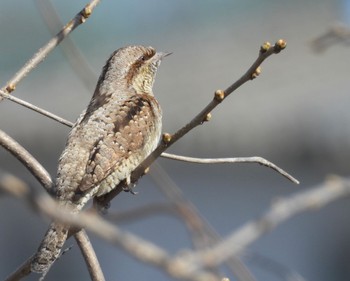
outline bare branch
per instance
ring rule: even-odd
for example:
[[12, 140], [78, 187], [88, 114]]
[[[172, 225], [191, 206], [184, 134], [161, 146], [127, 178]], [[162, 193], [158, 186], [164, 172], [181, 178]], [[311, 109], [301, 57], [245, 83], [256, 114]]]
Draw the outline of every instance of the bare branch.
[[[131, 182], [136, 183], [140, 177], [144, 174], [145, 170], [163, 153], [166, 149], [177, 141], [194, 128], [202, 124], [210, 119], [210, 112], [219, 105], [222, 101], [243, 84], [257, 77], [261, 71], [259, 67], [265, 59], [274, 54], [278, 53], [286, 47], [286, 42], [283, 40], [278, 40], [274, 46], [272, 46], [267, 42], [262, 45], [258, 57], [245, 74], [234, 83], [228, 87], [225, 91], [220, 90], [216, 90], [213, 100], [198, 114], [187, 124], [181, 128], [172, 135], [168, 134], [163, 134], [163, 139], [158, 146], [131, 174]], [[123, 190], [123, 183], [121, 183], [113, 190], [109, 194], [95, 200], [100, 204], [105, 206], [116, 196]]]
[[83, 256], [89, 272], [92, 281], [105, 281], [105, 279], [101, 268], [95, 252], [89, 239], [89, 238], [86, 233], [85, 230], [81, 229], [83, 230], [78, 231], [74, 236], [78, 244]]
[[296, 184], [299, 184], [300, 182], [285, 171], [276, 165], [269, 161], [261, 157], [256, 156], [252, 157], [248, 157], [226, 158], [198, 158], [171, 154], [163, 152], [161, 156], [165, 158], [181, 161], [200, 164], [209, 164], [232, 163], [257, 163], [272, 169], [274, 170], [291, 181]]
[[240, 254], [244, 249], [266, 233], [271, 231], [278, 225], [294, 216], [308, 211], [317, 210], [334, 201], [343, 197], [350, 195], [350, 180], [334, 176], [323, 184], [310, 190], [298, 193], [288, 198], [278, 200], [273, 203], [271, 207], [260, 219], [245, 223], [242, 227], [235, 231], [221, 242], [211, 248], [189, 255], [181, 261], [185, 263], [192, 262], [199, 266], [216, 265], [220, 264], [231, 256]]
[[25, 65], [13, 76], [1, 90], [8, 93], [14, 91], [18, 83], [32, 70], [41, 62], [42, 62], [47, 55], [65, 38], [77, 27], [81, 24], [85, 22], [86, 20], [91, 14], [93, 10], [101, 0], [92, 0], [70, 21], [69, 21], [57, 35], [48, 41], [48, 43], [41, 48], [35, 53], [33, 57], [29, 59]]
[[[237, 255], [246, 247], [279, 224], [298, 214], [311, 210], [318, 209], [342, 197], [350, 195], [350, 180], [333, 177], [323, 185], [307, 191], [299, 193], [286, 199], [281, 199], [273, 204], [270, 210], [258, 220], [246, 223], [243, 227], [233, 233], [221, 242], [207, 249], [196, 251], [189, 251], [181, 253], [172, 258], [168, 253], [156, 245], [132, 234], [123, 231], [102, 219], [94, 213], [83, 212], [79, 214], [73, 214], [68, 210], [59, 208], [56, 202], [46, 194], [33, 194], [22, 187], [16, 191], [12, 188], [5, 188], [5, 190], [14, 196], [21, 198], [29, 202], [38, 210], [56, 220], [81, 228], [86, 228], [105, 240], [123, 249], [138, 259], [153, 265], [159, 267], [175, 278], [186, 280], [206, 281], [219, 280], [213, 275], [201, 269], [219, 265], [232, 256]], [[26, 269], [22, 266], [20, 272], [24, 273]], [[1, 189], [5, 184], [0, 184]]]
[[49, 174], [43, 166], [23, 147], [17, 142], [0, 129], [0, 145], [8, 151], [24, 165], [28, 170], [39, 182], [43, 186], [47, 192], [51, 193], [50, 192], [52, 186], [52, 182], [51, 178]]
[[32, 104], [16, 97], [9, 94], [8, 93], [1, 90], [0, 91], [0, 96], [14, 102], [27, 108], [45, 116], [58, 122], [69, 127], [73, 127], [73, 123], [43, 109], [39, 108], [39, 107]]
[[[217, 281], [219, 280], [209, 273], [203, 271], [199, 272], [192, 272], [190, 264], [183, 268], [179, 267], [179, 264], [171, 262], [171, 256], [164, 250], [158, 246], [130, 233], [124, 231], [104, 220], [94, 212], [90, 211], [74, 214], [67, 208], [62, 208], [51, 197], [44, 193], [36, 194], [31, 194], [27, 187], [20, 192], [14, 192], [12, 188], [3, 189], [11, 195], [30, 203], [33, 208], [55, 220], [65, 223], [77, 228], [76, 230], [71, 232], [70, 235], [74, 234], [78, 229], [85, 228], [94, 233], [106, 241], [121, 248], [141, 261], [158, 267], [167, 272], [170, 276], [184, 280], [199, 281]], [[31, 256], [22, 267], [11, 274], [8, 280], [21, 280], [19, 279], [13, 279], [13, 276], [19, 276], [23, 277], [30, 273], [30, 266]], [[3, 184], [0, 184], [0, 188], [2, 188]]]

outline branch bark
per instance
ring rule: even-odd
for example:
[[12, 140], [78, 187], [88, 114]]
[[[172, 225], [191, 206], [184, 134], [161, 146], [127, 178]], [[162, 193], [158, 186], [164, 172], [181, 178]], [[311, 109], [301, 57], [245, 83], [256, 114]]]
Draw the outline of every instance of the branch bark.
[[78, 231], [74, 236], [80, 249], [83, 256], [89, 272], [92, 281], [105, 281], [104, 275], [101, 268], [95, 252], [88, 236], [84, 229]]

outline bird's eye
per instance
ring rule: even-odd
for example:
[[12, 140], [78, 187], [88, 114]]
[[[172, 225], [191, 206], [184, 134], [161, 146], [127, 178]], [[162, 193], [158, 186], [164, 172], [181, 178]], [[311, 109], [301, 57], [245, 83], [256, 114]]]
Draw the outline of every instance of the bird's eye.
[[146, 61], [146, 57], [145, 56], [141, 56], [140, 59], [142, 61]]

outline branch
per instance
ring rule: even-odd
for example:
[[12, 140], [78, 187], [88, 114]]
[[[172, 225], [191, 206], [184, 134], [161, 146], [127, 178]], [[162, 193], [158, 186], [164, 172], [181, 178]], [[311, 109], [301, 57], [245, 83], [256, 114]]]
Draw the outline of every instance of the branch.
[[334, 201], [350, 195], [350, 180], [334, 176], [323, 184], [310, 190], [298, 193], [288, 198], [280, 199], [274, 203], [268, 211], [259, 219], [245, 223], [242, 227], [235, 231], [225, 239], [213, 247], [187, 256], [181, 261], [185, 263], [191, 262], [201, 266], [214, 266], [220, 264], [231, 256], [238, 255], [248, 246], [265, 234], [271, 231], [278, 225], [299, 214], [309, 211], [317, 210]]
[[[283, 40], [278, 40], [273, 47], [267, 42], [262, 45], [257, 59], [255, 61], [243, 76], [225, 90], [217, 90], [212, 101], [198, 114], [187, 124], [172, 135], [165, 133], [162, 140], [158, 146], [131, 174], [131, 182], [136, 183], [140, 177], [142, 177], [146, 169], [169, 147], [194, 128], [209, 120], [211, 116], [211, 111], [217, 107], [222, 101], [243, 84], [257, 77], [261, 71], [260, 66], [265, 59], [274, 54], [278, 53], [286, 47], [286, 42]], [[107, 206], [111, 200], [123, 190], [125, 183], [121, 183], [113, 190], [108, 194], [95, 200], [100, 205]]]
[[[46, 215], [53, 219], [70, 225], [77, 228], [75, 231], [70, 232], [70, 236], [74, 234], [81, 228], [86, 228], [108, 242], [121, 248], [141, 261], [158, 267], [167, 272], [170, 276], [184, 280], [199, 281], [219, 281], [213, 275], [204, 271], [198, 272], [192, 272], [188, 266], [184, 269], [176, 263], [171, 262], [171, 256], [164, 250], [158, 246], [139, 237], [130, 233], [125, 232], [101, 218], [95, 212], [87, 211], [78, 214], [74, 214], [67, 208], [63, 208], [57, 204], [58, 203], [45, 193], [37, 194], [30, 193], [26, 185], [21, 189], [15, 191], [12, 186], [5, 186], [2, 182], [0, 177], [0, 187], [9, 194], [30, 203], [33, 208], [41, 213]], [[6, 281], [18, 280], [13, 277], [18, 276], [23, 277], [30, 273], [30, 267], [31, 257], [17, 270], [8, 277]]]
[[193, 163], [204, 164], [209, 164], [232, 163], [257, 163], [272, 169], [274, 170], [291, 181], [296, 184], [299, 184], [300, 182], [285, 171], [276, 165], [269, 161], [261, 157], [256, 156], [252, 157], [225, 158], [197, 158], [177, 155], [173, 154], [165, 153], [163, 152], [161, 156], [165, 158], [181, 161]]
[[[0, 129], [0, 145], [2, 146], [12, 154], [36, 177], [39, 182], [49, 194], [51, 191], [52, 185], [52, 181], [50, 176], [43, 166], [26, 150], [19, 144]], [[99, 264], [91, 244], [89, 243], [88, 238], [84, 230], [80, 230], [75, 236], [77, 242], [83, 254], [85, 260], [92, 280], [97, 281], [103, 281], [104, 279], [102, 271], [99, 266]], [[17, 197], [29, 196], [29, 191], [27, 186], [24, 182], [9, 174], [1, 175], [0, 182], [0, 188]], [[30, 265], [34, 255], [25, 262], [25, 263], [5, 280], [19, 280], [30, 273]]]
[[[56, 220], [58, 220], [76, 227], [88, 229], [106, 241], [123, 249], [141, 261], [151, 264], [160, 268], [168, 273], [172, 277], [185, 280], [198, 281], [215, 281], [219, 280], [213, 275], [201, 269], [204, 268], [220, 265], [232, 256], [237, 256], [246, 247], [279, 224], [298, 214], [311, 210], [318, 209], [340, 198], [350, 195], [350, 180], [333, 177], [326, 182], [325, 184], [307, 191], [299, 193], [286, 199], [281, 199], [272, 205], [271, 209], [267, 212], [258, 220], [246, 223], [243, 227], [234, 232], [224, 240], [211, 247], [204, 250], [182, 252], [172, 257], [164, 250], [156, 245], [145, 240], [135, 235], [123, 231], [97, 216], [91, 213], [83, 212], [79, 214], [73, 214], [67, 209], [60, 208], [56, 202], [46, 194], [35, 195], [28, 192], [28, 189], [20, 189], [15, 193], [13, 186], [5, 188], [1, 182], [0, 187], [12, 195], [23, 199], [29, 202], [38, 210]], [[21, 272], [25, 271], [22, 265]]]
[[105, 281], [105, 279], [101, 268], [95, 252], [91, 243], [85, 231], [86, 230], [81, 229], [83, 230], [78, 231], [74, 236], [81, 251], [88, 269], [90, 276], [92, 281]]
[[25, 107], [38, 113], [43, 115], [60, 123], [69, 127], [73, 127], [73, 123], [64, 119], [64, 118], [58, 116], [50, 112], [32, 104], [21, 99], [11, 95], [4, 91], [0, 90], [0, 100], [1, 102], [1, 98], [5, 98], [16, 103]]
[[[91, 14], [93, 10], [101, 0], [92, 0], [70, 21], [69, 21], [57, 35], [47, 42], [47, 44], [40, 48], [34, 56], [30, 59], [27, 62], [7, 83], [1, 90], [8, 93], [14, 91], [18, 83], [31, 71], [41, 62], [42, 62], [47, 55], [64, 39], [77, 27], [81, 24], [85, 22], [86, 20]], [[3, 99], [1, 97], [0, 101]]]
[[13, 139], [0, 129], [0, 145], [4, 148], [9, 152], [23, 164], [27, 169], [39, 182], [45, 189], [49, 193], [51, 192], [52, 182], [51, 178], [49, 174], [43, 166], [23, 147]]

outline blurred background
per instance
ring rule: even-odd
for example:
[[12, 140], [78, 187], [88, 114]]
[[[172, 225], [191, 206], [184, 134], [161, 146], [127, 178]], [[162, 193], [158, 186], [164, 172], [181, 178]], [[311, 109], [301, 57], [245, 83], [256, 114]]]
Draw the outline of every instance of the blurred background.
[[[262, 73], [259, 78], [242, 86], [212, 113], [212, 120], [191, 132], [171, 148], [169, 152], [198, 157], [218, 157], [261, 156], [279, 165], [301, 181], [297, 187], [270, 169], [254, 164], [220, 165], [206, 166], [161, 159], [158, 162], [182, 191], [220, 235], [225, 236], [245, 222], [260, 216], [276, 198], [291, 195], [322, 183], [327, 175], [334, 174], [345, 176], [349, 175], [350, 143], [349, 78], [350, 42], [331, 37], [324, 45], [323, 36], [338, 23], [350, 26], [350, 0], [239, 0], [195, 1], [130, 0], [126, 1], [103, 1], [94, 11], [91, 17], [70, 36], [87, 61], [95, 78], [89, 83], [83, 83], [71, 66], [60, 48], [55, 49], [39, 67], [32, 72], [18, 85], [14, 95], [73, 121], [87, 105], [101, 69], [109, 55], [119, 47], [132, 44], [150, 45], [161, 51], [174, 52], [166, 58], [159, 69], [154, 91], [163, 109], [163, 131], [173, 132], [187, 122], [210, 101], [215, 90], [225, 88], [241, 76], [256, 58], [260, 46], [265, 40], [272, 43], [281, 38], [287, 41], [287, 50], [268, 59], [262, 66]], [[350, 229], [348, 217], [350, 204], [348, 197], [313, 213], [307, 213], [290, 220], [254, 243], [242, 257], [258, 280], [287, 280], [281, 272], [297, 272], [306, 280], [350, 280]], [[36, 1], [2, 0], [0, 4], [0, 81], [2, 86], [52, 36]], [[55, 176], [58, 158], [63, 148], [69, 128], [9, 101], [0, 102], [0, 127], [25, 147]], [[36, 250], [48, 225], [48, 220], [36, 214], [23, 202], [2, 195], [0, 199], [0, 279], [3, 279]], [[192, 245], [185, 227], [177, 218], [161, 213], [142, 220], [123, 222], [120, 226], [158, 244], [172, 253]], [[131, 258], [118, 249], [91, 235], [94, 244], [107, 280], [170, 280], [168, 276]], [[139, 195], [121, 194], [112, 202], [111, 213], [166, 201], [149, 175], [141, 179], [136, 189]], [[89, 280], [88, 274], [78, 249], [75, 245], [51, 270], [46, 280]], [[0, 169], [14, 174], [28, 182], [33, 189], [40, 190], [38, 183], [8, 152], [0, 149]], [[64, 24], [86, 5], [86, 1], [55, 0], [51, 1]], [[37, 276], [32, 275], [26, 280], [37, 280]], [[66, 245], [76, 244], [72, 238]]]

